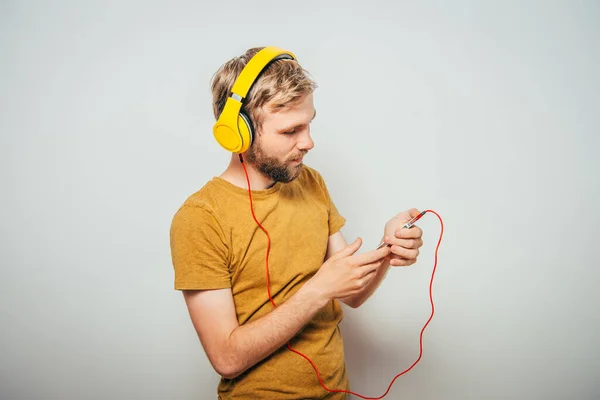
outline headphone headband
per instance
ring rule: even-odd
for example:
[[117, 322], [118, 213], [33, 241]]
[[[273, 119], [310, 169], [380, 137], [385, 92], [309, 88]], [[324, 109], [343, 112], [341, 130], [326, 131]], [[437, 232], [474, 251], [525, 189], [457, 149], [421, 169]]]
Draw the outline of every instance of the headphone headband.
[[293, 53], [272, 46], [263, 48], [250, 59], [236, 80], [232, 88], [232, 95], [237, 95], [243, 99], [246, 97], [253, 84], [258, 78], [263, 70], [271, 63], [279, 59], [297, 59]]
[[289, 59], [296, 60], [296, 56], [291, 52], [273, 46], [269, 46], [262, 49], [251, 58], [241, 72], [235, 82], [232, 88], [230, 97], [227, 98], [224, 108], [213, 128], [213, 133], [218, 143], [227, 150], [232, 152], [241, 153], [245, 151], [250, 147], [253, 137], [252, 126], [248, 117], [241, 111], [242, 103], [252, 86], [266, 67], [271, 63], [280, 59]]

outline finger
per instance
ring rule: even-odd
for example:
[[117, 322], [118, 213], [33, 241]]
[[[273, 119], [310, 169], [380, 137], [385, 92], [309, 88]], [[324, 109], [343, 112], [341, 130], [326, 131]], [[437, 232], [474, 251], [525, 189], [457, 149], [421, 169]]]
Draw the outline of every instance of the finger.
[[396, 267], [401, 266], [408, 266], [412, 265], [417, 261], [414, 259], [394, 258], [390, 260], [390, 266]]
[[353, 255], [361, 246], [362, 244], [362, 240], [359, 236], [355, 241], [348, 245], [344, 248], [331, 256], [331, 258], [336, 259], [347, 257]]
[[362, 278], [372, 273], [376, 272], [383, 263], [382, 261], [378, 261], [376, 262], [361, 266], [356, 269], [357, 275], [358, 276]]
[[[411, 209], [398, 213], [395, 217], [405, 219], [408, 213], [409, 219], [415, 218], [418, 214], [419, 216], [420, 212], [419, 210], [415, 208], [411, 208]], [[408, 222], [408, 220], [405, 221]]]
[[396, 231], [395, 234], [396, 238], [402, 238], [406, 239], [417, 238], [421, 238], [423, 233], [422, 229], [419, 227], [415, 225], [414, 225], [410, 228], [402, 228]]
[[419, 210], [415, 208], [410, 208], [412, 209], [408, 210], [409, 214], [411, 218], [411, 219], [416, 217], [416, 216], [420, 214], [420, 212]]
[[364, 289], [364, 287], [368, 285], [377, 274], [377, 269], [375, 269], [370, 271], [360, 278], [356, 279], [354, 283], [355, 285], [355, 289], [360, 291], [360, 290]]
[[421, 238], [413, 239], [401, 239], [397, 238], [394, 236], [390, 237], [386, 237], [383, 242], [393, 245], [397, 245], [405, 248], [414, 249], [420, 248], [423, 244], [423, 240]]
[[408, 249], [400, 246], [394, 245], [392, 246], [391, 247], [391, 253], [397, 256], [407, 259], [415, 259], [417, 258], [419, 254], [419, 250], [417, 249]]
[[367, 285], [371, 282], [375, 275], [375, 274], [376, 273], [372, 272], [363, 278], [356, 280], [353, 284], [354, 293], [359, 293], [363, 291]]
[[377, 274], [377, 270], [376, 270], [369, 272], [363, 279], [365, 286], [369, 284], [376, 276]]
[[356, 265], [364, 265], [369, 264], [375, 262], [384, 258], [391, 253], [390, 246], [384, 246], [379, 249], [373, 250], [365, 253], [352, 256], [352, 262]]

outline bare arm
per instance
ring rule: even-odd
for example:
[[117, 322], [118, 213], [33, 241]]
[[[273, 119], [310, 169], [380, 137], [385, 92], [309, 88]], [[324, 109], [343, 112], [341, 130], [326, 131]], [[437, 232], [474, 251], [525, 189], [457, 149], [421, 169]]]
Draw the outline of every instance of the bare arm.
[[184, 296], [192, 322], [212, 366], [222, 376], [230, 379], [239, 375], [252, 366], [265, 358], [287, 342], [323, 307], [327, 304], [327, 298], [307, 283], [285, 302], [266, 315], [254, 321], [239, 326], [231, 290], [226, 289], [195, 291], [183, 291]]
[[214, 369], [225, 378], [234, 378], [275, 351], [288, 341], [322, 308], [332, 299], [350, 296], [363, 291], [376, 274], [384, 259], [391, 252], [387, 247], [361, 254], [354, 254], [363, 242], [358, 239], [351, 244], [330, 255], [327, 260], [312, 277], [291, 297], [264, 316], [241, 326], [238, 323], [232, 294], [230, 289], [183, 291], [184, 296], [191, 319], [206, 353]]

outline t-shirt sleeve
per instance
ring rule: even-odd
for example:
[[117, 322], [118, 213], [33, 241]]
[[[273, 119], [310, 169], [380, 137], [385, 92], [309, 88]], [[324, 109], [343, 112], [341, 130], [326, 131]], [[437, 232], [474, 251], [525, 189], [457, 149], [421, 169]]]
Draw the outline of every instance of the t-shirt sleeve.
[[329, 202], [330, 206], [329, 213], [329, 222], [330, 236], [335, 233], [336, 233], [345, 225], [346, 219], [340, 214], [331, 197], [329, 197]]
[[325, 199], [327, 203], [329, 215], [329, 236], [330, 236], [336, 233], [344, 226], [346, 222], [346, 218], [341, 215], [334, 202], [330, 194], [326, 184], [322, 176], [317, 172], [318, 181], [325, 196]]
[[177, 212], [173, 218], [170, 231], [170, 241], [172, 261], [174, 270], [174, 286], [175, 290], [194, 289], [218, 289], [231, 287], [231, 275], [229, 269], [229, 250], [224, 232], [213, 213], [202, 207], [190, 205], [183, 205]]

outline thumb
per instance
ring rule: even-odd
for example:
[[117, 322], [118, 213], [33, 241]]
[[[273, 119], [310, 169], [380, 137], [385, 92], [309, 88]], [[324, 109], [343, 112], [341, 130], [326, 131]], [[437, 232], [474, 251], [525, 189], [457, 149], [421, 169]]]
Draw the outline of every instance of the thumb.
[[420, 213], [420, 211], [419, 210], [415, 208], [411, 208], [408, 212], [411, 219], [419, 215]]
[[350, 256], [356, 252], [362, 245], [362, 240], [359, 236], [355, 241], [351, 243], [341, 250], [336, 253], [333, 257], [337, 259], [346, 257]]

